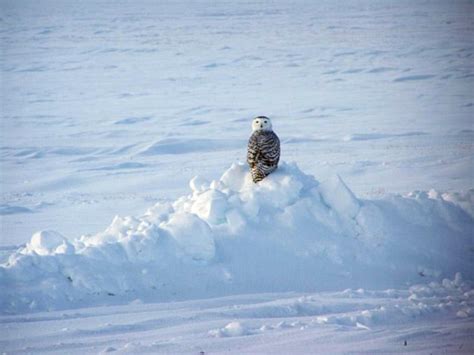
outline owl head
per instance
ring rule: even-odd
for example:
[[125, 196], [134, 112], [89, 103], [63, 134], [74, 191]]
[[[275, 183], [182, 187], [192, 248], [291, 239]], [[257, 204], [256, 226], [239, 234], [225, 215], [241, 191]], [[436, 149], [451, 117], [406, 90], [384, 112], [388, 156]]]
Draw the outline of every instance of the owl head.
[[268, 117], [264, 116], [259, 116], [255, 118], [254, 118], [252, 122], [252, 129], [254, 132], [257, 131], [272, 131], [272, 125], [271, 121]]

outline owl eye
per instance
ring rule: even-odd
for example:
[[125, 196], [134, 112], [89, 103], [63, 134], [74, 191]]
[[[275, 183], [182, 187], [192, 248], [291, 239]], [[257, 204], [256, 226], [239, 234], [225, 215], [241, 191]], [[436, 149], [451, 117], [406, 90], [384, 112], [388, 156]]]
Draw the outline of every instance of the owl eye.
[[256, 123], [259, 123], [259, 120], [257, 120]]
[[267, 120], [265, 120], [264, 123], [267, 123]]

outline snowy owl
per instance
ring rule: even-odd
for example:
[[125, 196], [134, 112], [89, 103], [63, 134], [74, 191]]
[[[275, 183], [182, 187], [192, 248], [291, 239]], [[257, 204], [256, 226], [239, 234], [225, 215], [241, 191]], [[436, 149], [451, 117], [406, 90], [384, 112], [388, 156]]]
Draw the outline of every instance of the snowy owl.
[[280, 156], [280, 142], [278, 136], [273, 132], [271, 120], [265, 116], [259, 116], [253, 119], [252, 126], [253, 133], [250, 137], [248, 144], [247, 159], [251, 172], [253, 181], [256, 183], [262, 180], [277, 168]]

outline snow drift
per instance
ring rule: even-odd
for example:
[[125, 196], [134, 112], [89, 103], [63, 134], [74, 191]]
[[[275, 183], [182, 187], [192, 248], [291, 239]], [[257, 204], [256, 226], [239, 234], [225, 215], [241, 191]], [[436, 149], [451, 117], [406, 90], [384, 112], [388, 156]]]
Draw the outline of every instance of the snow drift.
[[35, 234], [27, 245], [13, 253], [0, 268], [0, 282], [3, 286], [1, 297], [1, 312], [11, 313], [59, 309], [133, 301], [189, 299], [239, 293], [290, 291], [326, 291], [360, 287], [371, 289], [403, 287], [424, 281], [452, 277], [459, 271], [467, 281], [473, 279], [473, 221], [471, 197], [425, 192], [415, 192], [406, 197], [390, 195], [378, 200], [359, 200], [338, 176], [321, 183], [303, 172], [294, 164], [282, 163], [277, 171], [257, 185], [252, 182], [246, 166], [234, 163], [218, 180], [210, 182], [197, 176], [189, 182], [192, 193], [172, 203], [159, 202], [140, 217], [116, 217], [106, 230], [95, 235], [82, 237], [70, 241], [55, 231], [42, 231]]

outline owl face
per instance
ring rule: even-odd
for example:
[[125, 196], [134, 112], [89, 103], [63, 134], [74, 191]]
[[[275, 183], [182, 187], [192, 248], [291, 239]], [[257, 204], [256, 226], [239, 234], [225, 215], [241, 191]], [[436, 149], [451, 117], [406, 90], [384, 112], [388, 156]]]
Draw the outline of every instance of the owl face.
[[271, 121], [268, 117], [264, 116], [259, 116], [255, 118], [254, 117], [252, 124], [252, 130], [255, 131], [260, 131], [258, 130], [267, 131], [271, 131], [272, 129], [272, 125]]

